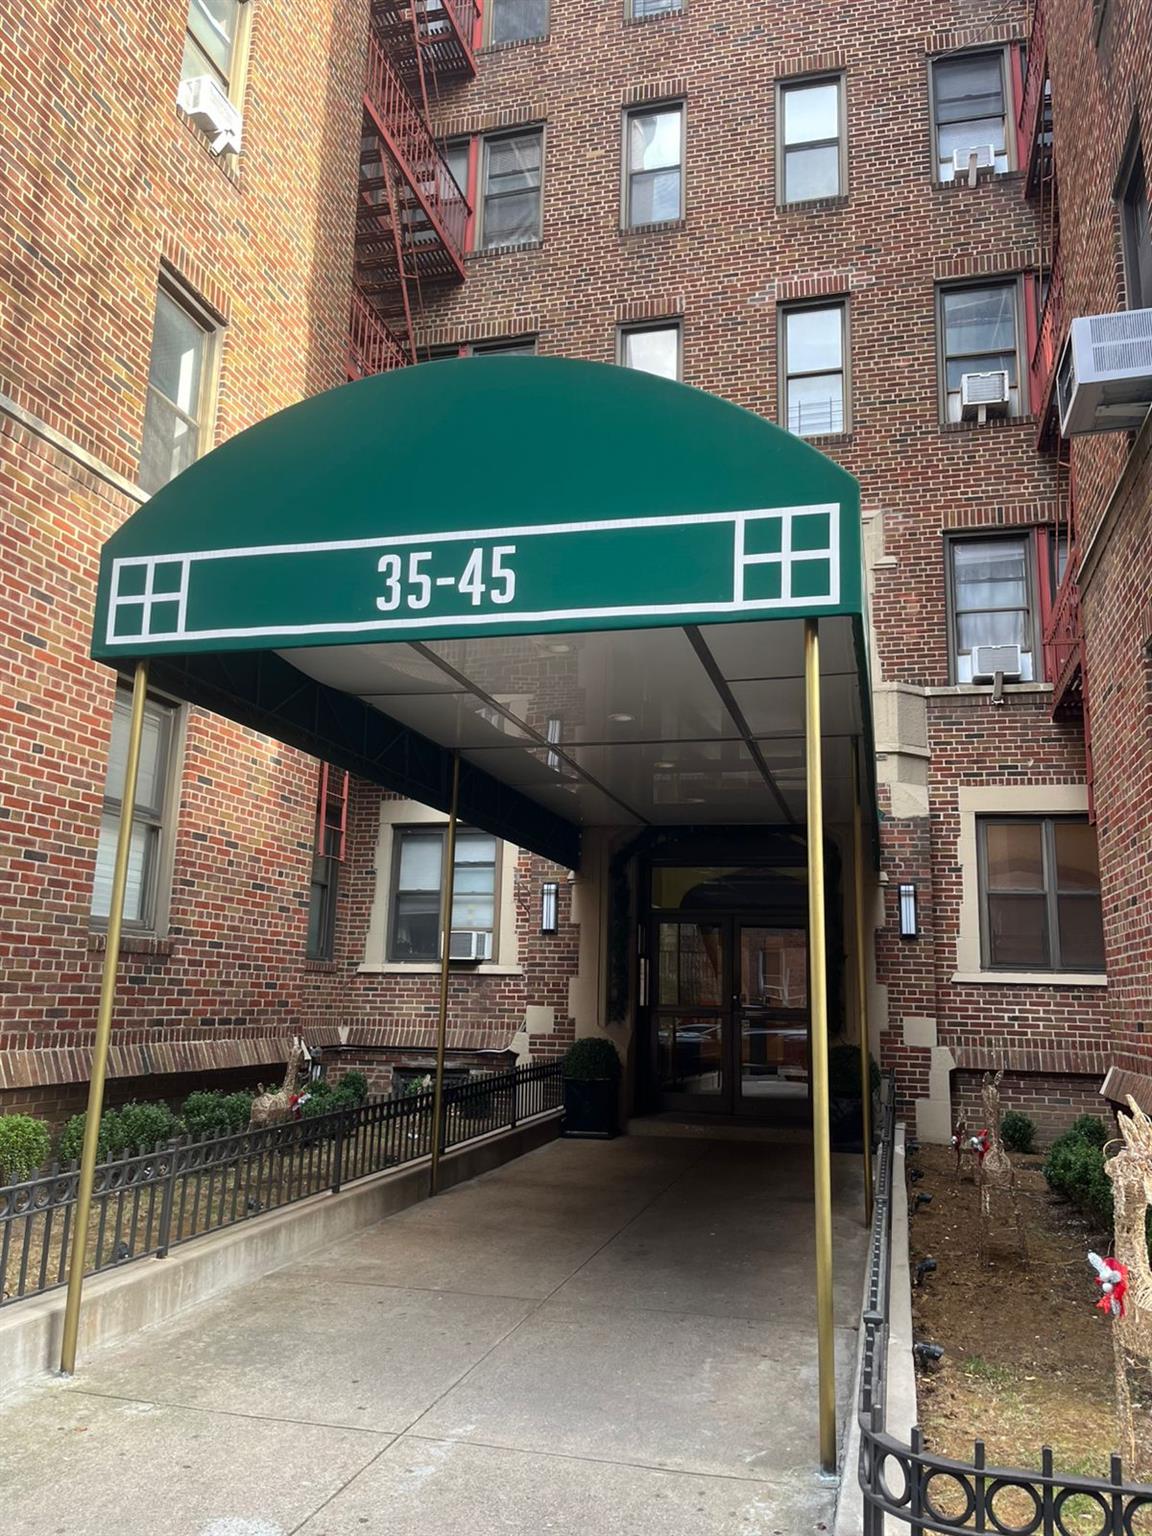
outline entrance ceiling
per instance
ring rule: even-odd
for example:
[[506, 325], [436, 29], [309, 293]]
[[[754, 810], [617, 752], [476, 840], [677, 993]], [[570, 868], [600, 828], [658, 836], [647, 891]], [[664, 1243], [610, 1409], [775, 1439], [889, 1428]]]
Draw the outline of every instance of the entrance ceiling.
[[[800, 440], [715, 397], [627, 369], [538, 358], [495, 357], [431, 364], [363, 381], [302, 403], [232, 439], [167, 485], [107, 542], [102, 560], [93, 654], [115, 666], [147, 657], [154, 683], [425, 803], [446, 809], [452, 750], [462, 754], [461, 813], [467, 820], [574, 867], [581, 827], [804, 823], [803, 618], [820, 618], [826, 817], [846, 821], [853, 811], [853, 740], [872, 764], [857, 488], [850, 476]], [[871, 771], [860, 787], [871, 816]]]

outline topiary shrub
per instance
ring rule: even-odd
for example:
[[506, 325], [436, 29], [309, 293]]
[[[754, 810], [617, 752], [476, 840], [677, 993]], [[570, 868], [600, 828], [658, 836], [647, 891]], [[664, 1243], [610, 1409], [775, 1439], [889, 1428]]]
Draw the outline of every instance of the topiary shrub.
[[1001, 1123], [1001, 1138], [1006, 1149], [1011, 1152], [1026, 1154], [1033, 1152], [1034, 1148], [1036, 1128], [1034, 1121], [1027, 1115], [1015, 1110], [1004, 1113]]
[[[101, 1118], [97, 1144], [97, 1161], [105, 1161], [120, 1154], [124, 1147], [123, 1133], [118, 1112], [114, 1110], [106, 1110]], [[86, 1111], [71, 1117], [60, 1134], [57, 1144], [56, 1155], [61, 1163], [79, 1162], [81, 1156], [86, 1120]]]
[[1112, 1133], [1104, 1121], [1092, 1114], [1084, 1114], [1076, 1118], [1070, 1130], [1066, 1134], [1100, 1147], [1104, 1146]]
[[43, 1122], [24, 1114], [13, 1113], [0, 1115], [0, 1183], [14, 1183], [30, 1178], [48, 1161], [51, 1149], [51, 1137], [47, 1126]]
[[366, 1075], [361, 1071], [353, 1069], [347, 1072], [335, 1085], [335, 1092], [346, 1102], [357, 1104], [364, 1102], [368, 1096], [368, 1081]]
[[159, 1102], [132, 1102], [123, 1106], [119, 1112], [119, 1120], [122, 1150], [128, 1153], [142, 1154], [181, 1134], [183, 1130], [182, 1122], [167, 1105]]
[[1104, 1168], [1104, 1144], [1108, 1137], [1108, 1127], [1094, 1115], [1082, 1115], [1051, 1147], [1043, 1171], [1051, 1188], [1077, 1206], [1094, 1225], [1102, 1229], [1111, 1227], [1113, 1219], [1112, 1187]]
[[564, 1058], [564, 1077], [575, 1081], [618, 1080], [621, 1074], [622, 1067], [619, 1055], [613, 1042], [603, 1037], [586, 1037], [576, 1041], [568, 1049]]
[[[860, 1047], [855, 1044], [842, 1044], [829, 1048], [829, 1090], [832, 1097], [849, 1099], [860, 1098]], [[880, 1071], [875, 1059], [870, 1057], [870, 1083], [874, 1095], [880, 1084]]]
[[250, 1122], [252, 1094], [242, 1091], [226, 1094], [218, 1090], [195, 1092], [189, 1095], [181, 1108], [180, 1117], [188, 1134], [203, 1139], [220, 1137], [244, 1131]]

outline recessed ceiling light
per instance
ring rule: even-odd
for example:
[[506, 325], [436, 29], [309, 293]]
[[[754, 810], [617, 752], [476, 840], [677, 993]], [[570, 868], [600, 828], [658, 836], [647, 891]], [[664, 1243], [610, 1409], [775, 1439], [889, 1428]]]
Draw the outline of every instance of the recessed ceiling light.
[[660, 760], [653, 763], [654, 768], [660, 770], [668, 770], [676, 768], [675, 762], [668, 760]]
[[635, 718], [631, 713], [618, 712], [610, 713], [608, 718], [614, 722], [623, 723], [632, 722]]
[[702, 804], [706, 803], [705, 797], [690, 796], [682, 797], [682, 803], [689, 804]]
[[571, 648], [569, 644], [563, 644], [558, 643], [554, 644], [549, 644], [547, 648], [551, 652], [555, 654], [566, 654], [570, 652]]

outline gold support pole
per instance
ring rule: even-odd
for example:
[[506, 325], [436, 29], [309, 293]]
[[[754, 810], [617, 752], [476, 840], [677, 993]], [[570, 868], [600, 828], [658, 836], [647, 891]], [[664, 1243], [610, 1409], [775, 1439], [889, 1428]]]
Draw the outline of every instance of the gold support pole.
[[454, 895], [454, 865], [459, 793], [460, 760], [458, 752], [454, 754], [450, 811], [444, 846], [442, 869], [442, 898], [440, 919], [441, 951], [439, 1008], [433, 1108], [433, 1136], [431, 1156], [430, 1195], [438, 1194], [443, 1120], [443, 1099], [449, 984], [449, 958], [451, 923]]
[[869, 1015], [866, 970], [864, 894], [864, 855], [860, 782], [860, 752], [858, 740], [853, 740], [853, 841], [856, 976], [862, 1103], [864, 1198], [866, 1223], [871, 1221], [873, 1194], [872, 1139], [872, 1096]]
[[147, 689], [147, 662], [137, 662], [133, 684], [130, 728], [108, 920], [99, 1002], [70, 1256], [61, 1353], [61, 1372], [70, 1376], [75, 1370], [80, 1310], [97, 1151], [116, 985]]
[[836, 1398], [834, 1344], [827, 1003], [819, 644], [817, 620], [806, 618], [804, 631], [808, 886], [811, 1017], [812, 1095], [816, 1268], [815, 1281], [817, 1321], [820, 1465], [824, 1475], [836, 1474]]

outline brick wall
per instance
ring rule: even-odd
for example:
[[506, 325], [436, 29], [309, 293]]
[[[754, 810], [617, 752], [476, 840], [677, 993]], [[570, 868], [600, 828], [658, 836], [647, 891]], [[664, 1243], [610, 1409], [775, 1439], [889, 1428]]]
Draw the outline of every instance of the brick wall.
[[[1003, 1112], [1014, 1110], [1026, 1114], [1036, 1122], [1036, 1146], [1048, 1146], [1078, 1116], [1089, 1113], [1111, 1124], [1108, 1106], [1098, 1093], [1098, 1081], [1079, 1075], [1032, 1073], [1026, 1074], [1006, 1073], [999, 1085]], [[980, 1094], [983, 1073], [957, 1071], [953, 1084], [953, 1102], [957, 1119], [964, 1117], [970, 1134], [974, 1134], [986, 1123]]]

